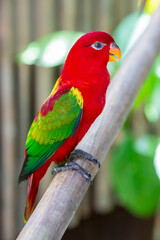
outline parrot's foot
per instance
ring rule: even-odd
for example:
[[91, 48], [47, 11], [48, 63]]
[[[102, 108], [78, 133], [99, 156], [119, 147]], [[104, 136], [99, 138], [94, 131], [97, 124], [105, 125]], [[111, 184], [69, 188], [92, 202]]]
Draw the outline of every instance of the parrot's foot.
[[52, 175], [55, 171], [56, 173], [62, 171], [75, 170], [81, 174], [86, 180], [87, 182], [92, 183], [91, 176], [91, 174], [87, 170], [82, 168], [81, 166], [74, 162], [68, 162], [63, 166], [53, 168], [52, 173]]
[[100, 167], [101, 166], [99, 161], [90, 154], [82, 150], [78, 149], [77, 149], [73, 152], [72, 152], [69, 159], [71, 160], [69, 161], [75, 160], [73, 159], [80, 157], [78, 158], [82, 158], [94, 163], [98, 165], [99, 169]]

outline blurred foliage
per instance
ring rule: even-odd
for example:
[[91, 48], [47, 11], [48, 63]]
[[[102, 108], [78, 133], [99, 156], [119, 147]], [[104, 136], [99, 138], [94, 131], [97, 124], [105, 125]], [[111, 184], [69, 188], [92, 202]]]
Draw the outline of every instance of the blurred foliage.
[[154, 164], [156, 171], [157, 174], [160, 180], [160, 143], [159, 143], [156, 149], [154, 159]]
[[118, 25], [113, 34], [116, 41], [122, 52], [122, 61], [126, 55], [131, 49], [135, 44], [139, 37], [141, 36], [148, 25], [150, 21], [151, 17], [150, 15], [146, 13], [140, 14], [139, 11], [137, 11], [133, 13], [124, 18], [119, 25]]
[[[149, 14], [144, 13], [140, 15], [139, 12], [135, 12], [124, 18], [122, 22], [119, 24], [114, 33], [114, 37], [116, 41], [122, 52], [122, 59], [119, 64], [119, 66], [112, 64], [111, 71], [111, 75], [113, 76], [116, 72], [118, 68], [127, 54], [136, 43], [136, 42], [141, 35], [149, 24], [151, 18]], [[146, 80], [137, 97], [133, 106], [134, 111], [135, 110], [142, 105], [142, 104], [147, 103], [146, 109], [145, 112], [146, 116], [149, 121], [156, 121], [160, 119], [160, 104], [157, 104], [158, 102], [157, 96], [159, 95], [160, 77], [160, 54], [159, 54]]]
[[160, 0], [139, 0], [138, 3], [138, 8], [142, 9], [143, 11], [148, 13], [151, 14], [155, 11], [160, 4]]
[[120, 201], [127, 209], [133, 213], [138, 216], [143, 217], [149, 216], [154, 213], [157, 208], [159, 202], [160, 192], [160, 183], [155, 171], [153, 163], [154, 154], [158, 142], [154, 136], [143, 136], [142, 138], [134, 139], [132, 135], [127, 133], [124, 138], [122, 142], [117, 146], [116, 146], [112, 155], [111, 168], [110, 166], [111, 181], [115, 192]]
[[154, 102], [154, 105], [156, 105], [156, 101], [153, 99], [155, 99], [154, 95], [156, 94], [158, 87], [159, 89], [160, 83], [160, 53], [156, 60], [152, 67], [152, 68], [148, 77], [136, 99], [134, 106], [135, 108], [139, 106], [141, 104], [145, 102]]
[[[131, 131], [129, 123], [132, 117], [132, 113], [127, 120], [127, 124], [124, 125], [123, 132], [123, 138], [118, 145], [114, 146], [111, 155], [110, 176], [113, 189], [117, 197], [123, 206], [136, 215], [141, 217], [145, 217], [149, 216], [155, 212], [159, 203], [160, 193], [160, 182], [156, 174], [153, 162], [156, 148], [159, 142], [158, 136], [154, 135], [145, 135], [138, 138], [135, 138], [133, 130]], [[32, 64], [45, 67], [52, 67], [64, 63], [69, 50], [77, 39], [85, 33], [80, 32], [66, 31], [60, 31], [51, 34], [29, 44], [29, 46], [23, 51], [18, 54], [16, 58], [18, 62], [31, 65]], [[112, 78], [128, 53], [136, 43], [138, 39], [142, 34], [150, 22], [151, 17], [150, 15], [157, 6], [159, 1], [155, 1], [147, 0], [148, 1], [143, 1], [145, 13], [140, 14], [140, 11], [135, 12], [126, 17], [117, 27], [115, 30], [114, 35], [115, 40], [122, 52], [122, 60], [118, 63], [109, 63], [109, 71]], [[132, 109], [135, 114], [139, 107], [143, 108], [148, 124], [155, 124], [160, 123], [160, 103], [159, 99], [160, 93], [160, 53], [136, 99]]]
[[[114, 146], [111, 157], [110, 168], [110, 173], [111, 183], [114, 191], [121, 204], [134, 214], [140, 217], [146, 217], [154, 214], [160, 202], [160, 182], [157, 175], [155, 167], [157, 168], [158, 164], [154, 166], [154, 158], [156, 149], [160, 140], [158, 136], [154, 135], [144, 135], [138, 138], [135, 138], [134, 130], [131, 130], [129, 124], [132, 118], [132, 113], [128, 118], [124, 126], [123, 131], [124, 135], [123, 138], [118, 145]], [[144, 109], [144, 113], [149, 124], [160, 124], [160, 70], [160, 53], [151, 69], [151, 70], [134, 103], [132, 110], [135, 115], [138, 108]], [[135, 12], [126, 17], [119, 25], [114, 32], [114, 37], [122, 52], [122, 61], [118, 64], [120, 65], [124, 58], [135, 44], [140, 35], [142, 34], [149, 23], [151, 18], [148, 13], [143, 13]], [[117, 66], [112, 65], [112, 75], [114, 75], [117, 70]], [[151, 4], [148, 0], [146, 4]], [[158, 157], [160, 160], [160, 155]]]
[[39, 39], [39, 40], [30, 43], [23, 51], [18, 54], [17, 54], [16, 58], [17, 62], [26, 64], [31, 65], [36, 64], [34, 65], [45, 67], [50, 67], [57, 66], [64, 63], [65, 60], [69, 51], [72, 46], [80, 36], [81, 36], [85, 33], [80, 32], [70, 31], [57, 31]]

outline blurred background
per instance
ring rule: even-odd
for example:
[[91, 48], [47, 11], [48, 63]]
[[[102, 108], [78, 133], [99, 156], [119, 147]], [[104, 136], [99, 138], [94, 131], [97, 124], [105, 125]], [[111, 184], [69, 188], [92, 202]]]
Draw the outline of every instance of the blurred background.
[[[114, 75], [130, 50], [149, 23], [153, 13], [160, 3], [158, 0], [139, 1], [135, 0], [54, 0], [0, 0], [0, 7], [0, 179], [0, 240], [14, 240], [23, 226], [23, 215], [26, 199], [27, 183], [18, 184], [18, 177], [24, 158], [25, 141], [29, 127], [41, 105], [49, 94], [56, 80], [60, 74], [66, 55], [75, 40], [84, 33], [97, 30], [105, 31], [113, 35], [122, 52], [122, 59], [120, 63], [113, 63], [109, 65], [111, 76]], [[159, 168], [160, 155], [160, 58], [160, 54], [156, 60], [145, 83], [140, 92], [124, 125], [116, 139], [94, 182], [73, 219], [63, 239], [82, 240], [90, 239], [113, 240], [160, 240], [160, 212], [159, 207], [160, 193]], [[38, 202], [52, 179], [51, 170], [52, 166], [42, 181], [39, 191]]]

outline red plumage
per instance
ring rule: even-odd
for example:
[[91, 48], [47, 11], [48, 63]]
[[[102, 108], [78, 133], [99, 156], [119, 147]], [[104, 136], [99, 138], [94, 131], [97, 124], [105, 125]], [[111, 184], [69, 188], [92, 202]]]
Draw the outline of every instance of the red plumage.
[[[74, 131], [68, 138], [67, 136], [61, 145], [42, 165], [29, 175], [26, 175], [29, 180], [27, 204], [25, 214], [25, 219], [28, 219], [33, 210], [38, 189], [39, 182], [46, 172], [51, 162], [60, 163], [64, 163], [79, 142], [84, 136], [94, 121], [100, 114], [104, 108], [105, 102], [106, 91], [110, 81], [110, 77], [107, 68], [106, 68], [108, 61], [116, 61], [116, 57], [120, 58], [120, 50], [116, 45], [113, 38], [109, 34], [102, 32], [93, 32], [84, 35], [76, 42], [70, 51], [64, 65], [61, 75], [53, 92], [43, 105], [40, 111], [41, 117], [45, 117], [48, 113], [52, 111], [55, 103], [59, 98], [64, 90], [67, 92], [72, 88], [77, 89], [83, 101], [82, 115]], [[25, 162], [20, 175], [20, 181], [25, 179], [23, 175], [29, 158], [28, 150], [26, 150]], [[35, 122], [38, 121], [39, 114], [35, 117]], [[77, 101], [78, 103], [78, 96]]]

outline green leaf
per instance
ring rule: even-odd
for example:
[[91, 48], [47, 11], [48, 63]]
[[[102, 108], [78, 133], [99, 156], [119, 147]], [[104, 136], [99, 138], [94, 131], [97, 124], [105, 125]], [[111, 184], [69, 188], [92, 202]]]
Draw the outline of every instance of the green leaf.
[[[146, 0], [145, 2], [144, 11], [150, 14], [154, 14], [152, 13], [157, 9], [160, 4], [160, 0]], [[138, 7], [141, 7], [141, 4], [143, 7], [144, 3], [144, 0], [139, 0], [138, 5]]]
[[16, 58], [17, 62], [23, 63], [29, 65], [35, 64], [39, 66], [48, 67], [59, 66], [57, 65], [63, 64], [69, 51], [72, 46], [80, 36], [81, 36], [85, 33], [80, 32], [70, 31], [57, 31], [29, 44], [27, 48], [18, 54], [17, 54]]
[[134, 45], [138, 39], [142, 34], [148, 25], [150, 21], [151, 18], [150, 15], [145, 13], [140, 15], [138, 11], [137, 11], [133, 13], [124, 18], [119, 25], [118, 25], [113, 34], [117, 44], [120, 48], [122, 53], [122, 57], [126, 56], [131, 49]]
[[154, 166], [158, 177], [160, 180], [160, 142], [159, 140], [159, 144], [158, 144], [155, 152], [154, 161]]
[[[157, 208], [159, 202], [160, 196], [160, 182], [157, 176], [155, 171], [153, 162], [155, 146], [150, 146], [151, 150], [144, 156], [143, 151], [139, 152], [135, 146], [134, 142], [131, 136], [126, 136], [126, 137], [122, 144], [116, 147], [112, 156], [111, 163], [110, 171], [111, 175], [111, 181], [114, 191], [122, 205], [128, 209], [132, 213], [140, 217], [146, 217], [150, 216], [154, 214]], [[146, 150], [146, 145], [144, 148], [141, 138], [141, 143], [139, 147], [141, 148], [143, 146], [143, 150]], [[150, 140], [147, 144], [151, 143]]]
[[160, 99], [159, 101], [160, 95], [160, 85], [156, 87], [155, 88], [151, 96], [151, 99], [150, 100], [146, 105], [144, 109], [145, 114], [147, 119], [149, 120], [147, 121], [154, 123], [159, 121], [160, 119]]
[[119, 47], [120, 47], [122, 55], [121, 60], [121, 61], [116, 64], [108, 64], [109, 71], [111, 75], [111, 77], [115, 74], [118, 68], [125, 58], [125, 57], [134, 45], [138, 39], [144, 31], [147, 26], [148, 26], [150, 19], [151, 18], [149, 14], [142, 14], [140, 15], [138, 11], [137, 11], [133, 13], [124, 18], [115, 30], [113, 35], [116, 42]]
[[[117, 43], [121, 50], [122, 54], [122, 62], [125, 57], [134, 45], [140, 36], [148, 25], [150, 21], [151, 17], [148, 13], [144, 13], [140, 15], [138, 11], [129, 15], [125, 18], [121, 22], [116, 29], [114, 33], [114, 37]], [[153, 101], [155, 95], [154, 92], [156, 88], [160, 85], [160, 53], [151, 69], [151, 70], [149, 75], [146, 80], [136, 99], [134, 104], [133, 107], [134, 110], [138, 108], [142, 103], [148, 102], [148, 106], [146, 106], [145, 113], [147, 118], [150, 122], [154, 122], [158, 121], [160, 115], [160, 113], [159, 109], [156, 102], [156, 108], [155, 105], [155, 100]], [[115, 73], [118, 67], [114, 64], [113, 66], [113, 63], [110, 67], [111, 76], [113, 76]]]
[[143, 136], [142, 136], [136, 139], [133, 143], [133, 147], [134, 151], [140, 155], [144, 156], [142, 157], [147, 157], [151, 159], [153, 159], [155, 154], [156, 149], [159, 141], [158, 141], [157, 137], [156, 137], [153, 135], [145, 135]]
[[[152, 105], [158, 104], [159, 100], [154, 96], [156, 95], [157, 97], [157, 89], [159, 89], [160, 83], [160, 54], [159, 54], [154, 64], [153, 65], [151, 70], [146, 81], [142, 87], [135, 101], [133, 108], [135, 109], [141, 105], [143, 103], [147, 101], [149, 103], [150, 101], [150, 105], [152, 102]], [[158, 100], [158, 102], [156, 101]]]

